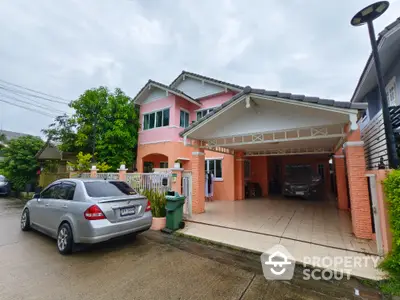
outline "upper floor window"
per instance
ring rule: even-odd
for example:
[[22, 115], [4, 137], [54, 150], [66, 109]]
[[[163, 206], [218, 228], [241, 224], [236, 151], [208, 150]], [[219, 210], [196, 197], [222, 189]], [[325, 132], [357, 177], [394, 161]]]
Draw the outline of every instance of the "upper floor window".
[[180, 111], [180, 127], [181, 127], [185, 128], [189, 126], [189, 113], [187, 111], [181, 110]]
[[201, 119], [203, 117], [209, 113], [213, 111], [213, 108], [209, 109], [206, 109], [198, 111], [197, 112], [197, 120]]
[[169, 113], [170, 109], [168, 108], [166, 109], [165, 109], [149, 113], [143, 115], [143, 130], [146, 130], [165, 126], [169, 126]]
[[394, 106], [398, 105], [397, 101], [396, 84], [396, 79], [397, 78], [393, 77], [386, 86], [386, 91], [388, 103], [389, 106]]

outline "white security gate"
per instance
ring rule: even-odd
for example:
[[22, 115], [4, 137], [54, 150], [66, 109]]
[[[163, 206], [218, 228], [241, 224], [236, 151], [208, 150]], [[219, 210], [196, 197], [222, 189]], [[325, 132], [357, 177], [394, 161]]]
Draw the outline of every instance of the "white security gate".
[[183, 209], [184, 216], [189, 219], [192, 215], [192, 173], [189, 171], [184, 171], [182, 175], [182, 187], [183, 195], [186, 197], [185, 202]]
[[[170, 173], [128, 173], [126, 176], [126, 180], [129, 185], [138, 191], [141, 192], [145, 190], [155, 190], [162, 193], [166, 193], [167, 191], [171, 190], [172, 174]], [[167, 179], [167, 184], [165, 187], [163, 184], [163, 180]]]

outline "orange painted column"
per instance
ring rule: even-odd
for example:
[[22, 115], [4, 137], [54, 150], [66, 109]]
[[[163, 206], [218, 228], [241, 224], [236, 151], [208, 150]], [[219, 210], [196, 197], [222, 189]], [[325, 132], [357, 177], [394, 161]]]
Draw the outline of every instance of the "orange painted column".
[[344, 148], [346, 161], [346, 165], [349, 184], [349, 191], [351, 206], [351, 213], [353, 232], [357, 238], [372, 239], [372, 225], [369, 195], [368, 184], [366, 176], [366, 165], [363, 146], [365, 142], [358, 140], [359, 141], [350, 140], [344, 144]]
[[244, 200], [245, 198], [245, 191], [244, 170], [244, 152], [235, 152], [235, 166], [234, 170], [235, 190], [235, 200]]
[[[337, 190], [338, 208], [341, 210], [348, 210], [349, 206], [348, 191], [347, 189], [346, 174], [345, 159], [343, 154], [339, 155], [334, 155], [333, 159], [335, 170], [336, 184]], [[339, 152], [342, 153], [342, 151]]]
[[195, 214], [203, 213], [205, 210], [205, 157], [203, 149], [195, 149], [198, 151], [192, 153], [192, 212]]

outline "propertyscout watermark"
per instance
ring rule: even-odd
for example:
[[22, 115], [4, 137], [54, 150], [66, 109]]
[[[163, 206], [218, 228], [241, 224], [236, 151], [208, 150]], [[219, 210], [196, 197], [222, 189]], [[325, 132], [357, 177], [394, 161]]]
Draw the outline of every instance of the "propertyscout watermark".
[[[352, 270], [356, 268], [360, 269], [365, 268], [377, 267], [379, 259], [379, 257], [364, 255], [366, 256], [306, 256], [302, 257], [303, 267], [302, 275], [304, 280], [331, 280], [333, 279], [340, 280], [344, 278], [350, 279]], [[269, 249], [260, 256], [261, 260], [264, 277], [268, 280], [288, 280], [293, 279], [295, 267], [295, 259], [283, 245], [276, 245]]]

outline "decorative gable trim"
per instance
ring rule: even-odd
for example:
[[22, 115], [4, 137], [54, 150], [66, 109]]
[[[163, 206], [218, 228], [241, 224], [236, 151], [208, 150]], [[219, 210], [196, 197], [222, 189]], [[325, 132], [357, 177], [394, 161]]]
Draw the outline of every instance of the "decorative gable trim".
[[200, 107], [203, 105], [194, 99], [181, 91], [177, 89], [169, 87], [161, 83], [151, 80], [149, 80], [146, 84], [138, 93], [133, 99], [133, 103], [140, 105], [141, 101], [143, 101], [144, 96], [147, 91], [152, 89], [153, 88], [157, 88], [165, 91], [166, 93], [166, 98], [170, 94], [181, 97], [182, 98]]

